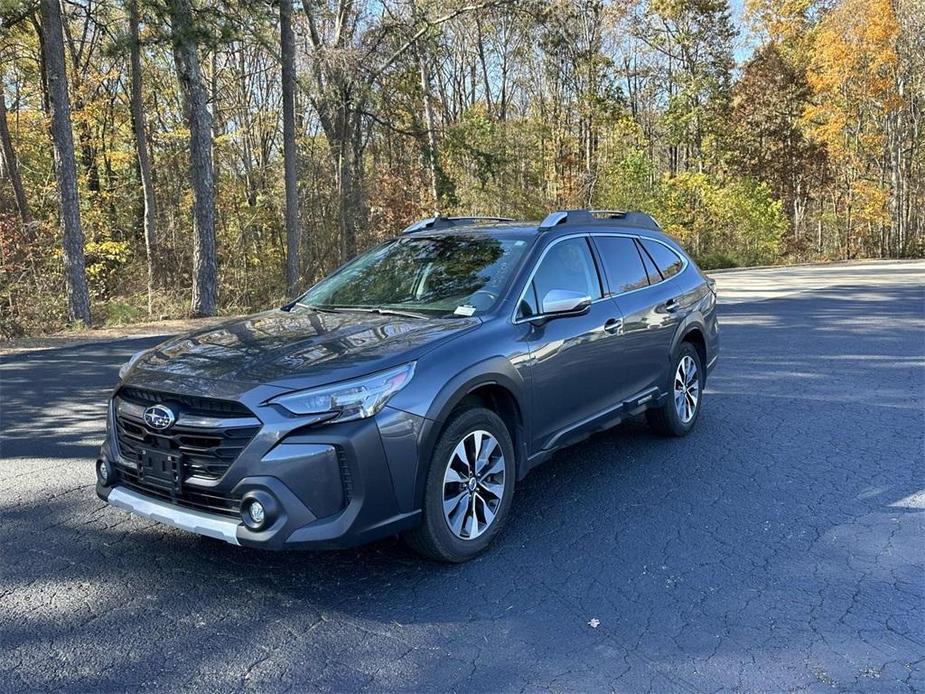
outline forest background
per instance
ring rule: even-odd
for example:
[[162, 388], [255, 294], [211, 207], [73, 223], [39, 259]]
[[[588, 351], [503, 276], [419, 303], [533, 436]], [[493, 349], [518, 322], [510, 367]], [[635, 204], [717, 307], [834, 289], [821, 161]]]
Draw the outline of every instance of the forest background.
[[358, 252], [395, 235], [410, 221], [435, 214], [490, 214], [538, 220], [551, 210], [580, 207], [650, 211], [706, 268], [879, 257], [921, 257], [925, 249], [925, 4], [920, 0], [725, 0], [246, 0], [229, 4], [196, 0], [0, 0], [0, 338], [40, 334], [71, 327], [127, 323], [155, 318], [241, 313], [278, 305]]

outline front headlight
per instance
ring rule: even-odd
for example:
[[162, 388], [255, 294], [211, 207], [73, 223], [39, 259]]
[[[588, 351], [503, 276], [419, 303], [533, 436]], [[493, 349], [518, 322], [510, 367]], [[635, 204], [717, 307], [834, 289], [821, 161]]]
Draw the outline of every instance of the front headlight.
[[380, 411], [390, 399], [410, 382], [415, 370], [415, 362], [360, 378], [318, 388], [298, 391], [274, 398], [269, 402], [281, 406], [291, 413], [298, 415], [337, 413], [328, 422], [343, 422], [371, 417]]
[[137, 361], [144, 355], [147, 350], [142, 350], [132, 355], [129, 360], [120, 367], [118, 374], [119, 379], [123, 380]]

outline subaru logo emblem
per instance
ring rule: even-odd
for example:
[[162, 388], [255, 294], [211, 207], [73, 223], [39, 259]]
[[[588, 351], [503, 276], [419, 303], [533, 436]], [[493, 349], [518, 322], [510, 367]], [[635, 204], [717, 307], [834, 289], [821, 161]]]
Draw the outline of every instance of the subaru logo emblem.
[[144, 421], [152, 428], [158, 430], [165, 430], [175, 423], [176, 417], [172, 410], [164, 405], [157, 404], [147, 408], [143, 414]]

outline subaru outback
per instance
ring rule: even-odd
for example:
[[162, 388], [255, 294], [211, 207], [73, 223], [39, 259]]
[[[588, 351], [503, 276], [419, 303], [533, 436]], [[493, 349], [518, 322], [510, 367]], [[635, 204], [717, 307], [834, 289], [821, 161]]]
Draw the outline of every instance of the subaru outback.
[[275, 549], [344, 547], [399, 533], [423, 555], [452, 563], [470, 559], [490, 546], [510, 515], [517, 481], [560, 449], [642, 413], [658, 432], [683, 437], [697, 424], [706, 381], [718, 358], [719, 338], [713, 283], [649, 215], [637, 212], [568, 210], [551, 213], [540, 225], [499, 218], [431, 218], [414, 224], [399, 236], [359, 256], [285, 306], [172, 339], [133, 356], [122, 368], [108, 407], [108, 432], [97, 463], [97, 495], [113, 506], [170, 525], [237, 545]]

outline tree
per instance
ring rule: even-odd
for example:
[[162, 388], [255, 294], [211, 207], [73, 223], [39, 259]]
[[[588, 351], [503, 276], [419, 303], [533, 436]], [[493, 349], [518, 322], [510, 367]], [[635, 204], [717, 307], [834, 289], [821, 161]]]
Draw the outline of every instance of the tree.
[[60, 211], [60, 219], [69, 320], [91, 325], [90, 302], [86, 278], [83, 231], [81, 223], [77, 184], [77, 177], [65, 62], [61, 11], [58, 0], [40, 0], [43, 35], [43, 55], [46, 72], [51, 115], [51, 127]]
[[3, 168], [11, 182], [18, 211], [23, 224], [31, 224], [32, 216], [25, 193], [19, 169], [18, 162], [10, 134], [8, 123], [4, 92], [3, 88], [2, 75], [0, 75], [0, 140]]
[[559, 131], [555, 133], [558, 150], [562, 159], [563, 137], [569, 138], [573, 131], [577, 136], [575, 159], [580, 165], [578, 172], [578, 192], [571, 204], [591, 207], [598, 175], [598, 145], [607, 120], [611, 120], [622, 107], [622, 96], [612, 84], [611, 72], [612, 60], [603, 52], [604, 32], [607, 25], [608, 13], [603, 0], [572, 0], [571, 2], [549, 4], [541, 23], [544, 29], [540, 42], [546, 59], [548, 73], [553, 85], [553, 91], [561, 93], [552, 108], [565, 107], [565, 119], [559, 122]]
[[[900, 105], [894, 91], [894, 75], [898, 60], [896, 52], [897, 21], [891, 0], [843, 0], [841, 4], [823, 18], [816, 31], [811, 65], [806, 77], [814, 96], [804, 115], [807, 132], [825, 147], [836, 168], [835, 185], [832, 198], [832, 212], [841, 222], [840, 256], [847, 258], [856, 257], [860, 245], [881, 237], [888, 219], [886, 187], [889, 170], [887, 140], [884, 124]], [[884, 238], [882, 244], [893, 245]]]
[[215, 226], [215, 184], [212, 154], [212, 116], [207, 105], [208, 100], [200, 63], [198, 26], [194, 19], [190, 0], [166, 0], [172, 28], [171, 39], [176, 71], [181, 90], [184, 113], [189, 130], [189, 167], [193, 196], [194, 243], [193, 260], [192, 316], [212, 316], [217, 308], [217, 268]]
[[[443, 0], [250, 0], [229, 5], [190, 0], [60, 0], [88, 290], [96, 319], [127, 321], [149, 315], [153, 294], [160, 314], [197, 313], [225, 310], [241, 313], [276, 305], [365, 247], [387, 239], [409, 222], [435, 212], [539, 218], [555, 207], [645, 208], [682, 239], [700, 262], [710, 265], [925, 253], [925, 28], [919, 0], [745, 0], [756, 49], [733, 45], [740, 13], [730, 13], [731, 0]], [[61, 254], [46, 250], [58, 232], [59, 191], [49, 139], [50, 98], [39, 0], [0, 0], [0, 55], [9, 133], [0, 132], [3, 213], [0, 217], [0, 335], [20, 335], [63, 328], [66, 312], [51, 305], [61, 273]], [[10, 160], [14, 160], [34, 223], [24, 228], [16, 216]]]
[[728, 111], [734, 62], [732, 41], [738, 33], [731, 22], [729, 0], [650, 0], [638, 7], [633, 29], [636, 37], [662, 57], [662, 80], [666, 92], [667, 106], [664, 116], [665, 127], [668, 132], [669, 171], [673, 174], [681, 170], [702, 170], [709, 165], [704, 147], [707, 137], [720, 132]]
[[777, 45], [798, 48], [792, 44], [803, 44], [809, 37], [813, 22], [813, 16], [817, 15], [822, 5], [828, 0], [745, 0], [745, 10], [752, 27], [765, 42]]
[[[363, 156], [366, 143], [365, 133], [371, 89], [396, 62], [408, 53], [429, 30], [464, 14], [499, 4], [502, 0], [495, 0], [459, 6], [434, 19], [423, 18], [418, 25], [402, 26], [393, 22], [373, 26], [364, 33], [360, 16], [364, 8], [353, 0], [334, 0], [334, 7], [320, 7], [315, 2], [305, 1], [302, 6], [308, 23], [311, 52], [311, 86], [309, 93], [328, 145], [335, 170], [343, 256], [352, 257], [358, 250], [357, 236], [365, 216], [363, 188]], [[389, 45], [388, 38], [392, 39], [394, 49], [382, 55], [381, 45]], [[406, 29], [404, 34], [396, 32], [396, 28]]]
[[774, 199], [766, 185], [746, 179], [723, 185], [716, 184], [705, 173], [685, 172], [664, 180], [655, 209], [661, 224], [668, 233], [677, 237], [697, 256], [699, 262], [708, 268], [767, 263], [779, 258], [779, 240], [786, 227], [786, 220], [779, 201]]
[[139, 17], [137, 0], [128, 0], [127, 7], [128, 13], [131, 78], [130, 96], [132, 120], [138, 166], [143, 196], [143, 222], [148, 274], [148, 314], [153, 313], [153, 300], [157, 267], [157, 255], [156, 202], [146, 128], [142, 90], [141, 52], [139, 37]]
[[299, 222], [298, 175], [295, 129], [295, 98], [296, 82], [295, 59], [295, 41], [292, 25], [292, 0], [279, 0], [281, 62], [282, 66], [283, 140], [285, 202], [285, 220], [287, 244], [286, 278], [289, 295], [296, 293], [301, 277], [300, 255], [301, 239]]
[[919, 2], [896, 2], [898, 33], [896, 47], [897, 61], [893, 76], [893, 90], [896, 96], [896, 108], [891, 110], [886, 125], [890, 165], [890, 212], [893, 231], [893, 252], [897, 255], [906, 255], [914, 252], [913, 244], [916, 240], [915, 231], [925, 225], [925, 158], [923, 150], [925, 127], [925, 15]]
[[422, 104], [421, 110], [423, 115], [425, 130], [425, 140], [422, 148], [424, 152], [425, 167], [429, 176], [430, 197], [432, 201], [432, 211], [434, 215], [439, 214], [441, 205], [440, 176], [438, 157], [438, 144], [432, 96], [430, 65], [422, 50], [416, 50], [415, 54], [419, 74]]
[[805, 138], [801, 126], [801, 117], [809, 102], [810, 91], [804, 74], [785, 59], [776, 44], [768, 43], [758, 49], [745, 66], [734, 88], [727, 145], [731, 153], [731, 166], [739, 175], [767, 182], [775, 196], [783, 201], [795, 239], [802, 234], [813, 182], [822, 174], [823, 151]]
[[[98, 160], [98, 148], [93, 127], [93, 121], [86, 117], [86, 111], [99, 105], [91, 103], [93, 93], [99, 89], [99, 74], [89, 69], [100, 51], [105, 30], [103, 23], [105, 13], [110, 9], [106, 3], [90, 2], [77, 2], [61, 3], [64, 11], [62, 25], [65, 44], [65, 54], [70, 61], [69, 86], [72, 118], [77, 136], [77, 153], [89, 196], [96, 199], [102, 191], [102, 178]], [[71, 28], [75, 25], [79, 28], [75, 33]]]

